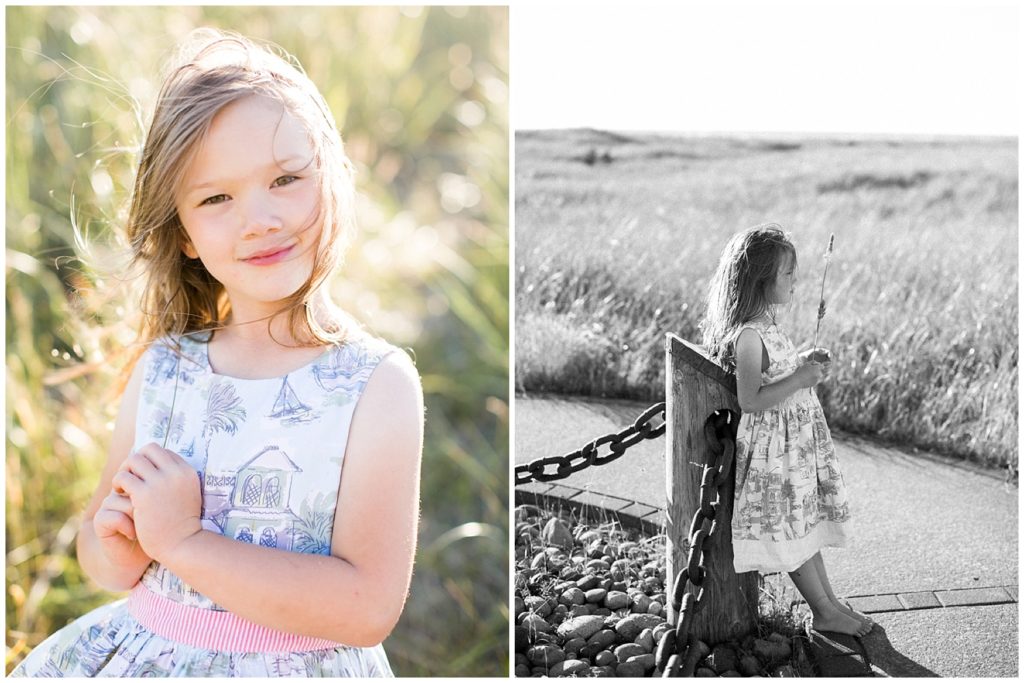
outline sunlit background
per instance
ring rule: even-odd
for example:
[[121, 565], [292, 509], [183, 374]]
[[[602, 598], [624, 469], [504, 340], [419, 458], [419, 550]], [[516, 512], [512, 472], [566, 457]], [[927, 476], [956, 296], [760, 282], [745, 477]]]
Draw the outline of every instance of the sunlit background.
[[[507, 633], [508, 291], [508, 13], [506, 8], [126, 7], [16, 7], [7, 9], [6, 159], [7, 453], [6, 467], [7, 672], [49, 633], [113, 597], [86, 580], [73, 555], [78, 516], [98, 480], [117, 403], [114, 387], [126, 357], [118, 351], [134, 338], [123, 322], [131, 303], [107, 298], [110, 280], [95, 269], [116, 263], [109, 238], [123, 217], [136, 157], [157, 88], [161, 66], [175, 44], [197, 26], [213, 26], [277, 44], [298, 58], [331, 106], [358, 172], [360, 232], [333, 287], [336, 301], [380, 336], [415, 353], [427, 401], [420, 542], [410, 599], [398, 627], [384, 645], [397, 675], [505, 676], [508, 671]], [[73, 221], [89, 236], [88, 244], [75, 247]]]

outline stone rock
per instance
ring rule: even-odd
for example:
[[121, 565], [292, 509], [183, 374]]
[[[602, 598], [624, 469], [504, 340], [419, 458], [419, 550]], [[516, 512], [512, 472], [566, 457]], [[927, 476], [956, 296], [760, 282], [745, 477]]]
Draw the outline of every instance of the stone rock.
[[660, 642], [662, 636], [665, 632], [669, 630], [673, 630], [673, 626], [666, 621], [662, 621], [659, 625], [654, 628], [653, 633], [654, 638], [656, 642]]
[[785, 664], [776, 669], [772, 674], [772, 677], [796, 677], [796, 673], [791, 665]]
[[782, 661], [789, 658], [791, 654], [791, 649], [788, 642], [780, 642], [771, 640], [755, 639], [753, 649], [755, 654], [758, 658], [767, 663], [772, 663]]
[[730, 670], [720, 674], [720, 677], [743, 677], [740, 673], [734, 670]]
[[562, 676], [584, 676], [589, 671], [590, 667], [586, 662], [574, 659], [569, 659], [552, 666], [549, 670], [549, 675], [553, 677]]
[[594, 677], [615, 677], [616, 675], [615, 669], [613, 666], [605, 665], [603, 666], [596, 666], [591, 668], [590, 675]]
[[535, 614], [543, 618], [551, 614], [552, 610], [552, 606], [548, 600], [542, 597], [536, 596], [530, 596], [525, 599], [525, 602], [526, 609]]
[[603, 629], [604, 622], [604, 618], [599, 616], [579, 616], [567, 620], [557, 627], [557, 634], [567, 640], [578, 638], [586, 640]]
[[599, 644], [602, 649], [608, 648], [616, 642], [616, 633], [611, 629], [603, 628], [592, 635], [588, 640], [588, 644]]
[[629, 560], [616, 560], [611, 564], [610, 575], [615, 581], [623, 581], [628, 576], [629, 570]]
[[712, 669], [705, 667], [696, 668], [695, 677], [717, 677], [717, 675]]
[[651, 601], [649, 597], [642, 593], [636, 592], [631, 595], [632, 602], [631, 611], [634, 613], [648, 613], [648, 609], [650, 605]]
[[551, 518], [545, 526], [541, 533], [541, 540], [548, 546], [562, 548], [566, 550], [571, 550], [574, 544], [574, 540], [569, 530], [566, 525], [556, 518]]
[[523, 653], [517, 652], [514, 656], [514, 665], [517, 666], [523, 665], [529, 667], [530, 665], [528, 658]]
[[742, 656], [740, 659], [738, 669], [743, 676], [750, 677], [758, 676], [761, 668], [759, 660], [755, 656], [747, 654]]
[[620, 677], [633, 678], [642, 677], [645, 672], [645, 670], [642, 663], [634, 661], [635, 662], [621, 662], [616, 668], [616, 677]]
[[604, 606], [609, 609], [614, 610], [623, 609], [629, 606], [629, 597], [625, 592], [615, 591], [607, 592], [604, 602]]
[[646, 628], [638, 635], [634, 642], [644, 648], [647, 653], [651, 653], [654, 651], [655, 643], [653, 633], [653, 629], [649, 628]]
[[597, 655], [605, 650], [604, 646], [596, 643], [587, 642], [579, 651], [578, 654], [579, 658], [593, 661]]
[[561, 594], [558, 601], [560, 604], [568, 606], [585, 604], [586, 601], [584, 592], [574, 586]]
[[717, 673], [721, 674], [725, 671], [736, 669], [739, 664], [736, 654], [732, 647], [724, 644], [715, 645], [705, 663]]
[[652, 629], [664, 621], [661, 618], [650, 614], [632, 614], [615, 623], [615, 629], [618, 634], [626, 640], [631, 642], [635, 640], [644, 629], [648, 628]]
[[613, 652], [606, 650], [602, 650], [595, 655], [593, 661], [596, 666], [613, 666], [618, 662]]
[[563, 646], [563, 650], [568, 658], [576, 658], [580, 654], [580, 650], [587, 644], [584, 638], [573, 638], [565, 642]]
[[647, 654], [636, 655], [626, 660], [626, 663], [636, 662], [642, 664], [645, 672], [654, 668], [656, 663], [655, 656], [653, 653], [645, 653]]
[[594, 574], [588, 574], [576, 580], [576, 586], [580, 589], [588, 593], [593, 589], [602, 590], [597, 587], [600, 582], [600, 577]]
[[606, 562], [600, 559], [591, 559], [586, 564], [586, 568], [590, 571], [597, 573], [598, 572], [605, 572], [610, 569], [610, 565]]
[[535, 645], [527, 650], [526, 655], [530, 662], [535, 666], [543, 666], [549, 668], [554, 665], [565, 660], [565, 655], [561, 648], [554, 645], [547, 644], [545, 645]]
[[595, 615], [599, 615], [603, 617], [611, 616], [612, 611], [605, 607], [600, 607], [595, 609], [593, 613]]
[[659, 616], [663, 616], [663, 610], [664, 608], [662, 603], [656, 600], [652, 600], [648, 608], [647, 613]]
[[599, 604], [603, 602], [608, 594], [607, 591], [601, 588], [593, 588], [586, 591], [585, 596], [587, 603]]
[[593, 612], [596, 608], [596, 606], [591, 604], [584, 604], [580, 605], [574, 605], [570, 608], [567, 616], [571, 618], [582, 616], [588, 616], [593, 614]]
[[535, 614], [527, 614], [523, 619], [521, 626], [526, 628], [531, 639], [535, 637], [537, 633], [549, 633], [553, 631], [552, 626], [543, 618]]
[[515, 677], [529, 677], [531, 674], [531, 668], [527, 665], [516, 665], [514, 670], [515, 672]]
[[627, 582], [623, 581], [615, 581], [613, 580], [608, 589], [610, 591], [626, 592], [628, 588]]
[[615, 647], [614, 652], [616, 658], [620, 663], [627, 661], [632, 657], [639, 655], [646, 654], [641, 646], [634, 643], [627, 643]]
[[528, 647], [530, 642], [529, 633], [529, 629], [521, 625], [514, 626], [514, 634], [515, 652], [524, 652]]
[[522, 613], [526, 611], [526, 606], [525, 602], [522, 597], [517, 595], [514, 599], [514, 618], [518, 618]]

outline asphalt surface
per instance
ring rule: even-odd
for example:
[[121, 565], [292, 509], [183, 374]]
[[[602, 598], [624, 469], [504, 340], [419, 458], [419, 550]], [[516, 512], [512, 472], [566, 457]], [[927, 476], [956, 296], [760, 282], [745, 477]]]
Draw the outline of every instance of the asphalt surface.
[[[860, 438], [833, 432], [837, 453], [851, 499], [853, 538], [848, 548], [822, 550], [833, 588], [857, 608], [869, 610], [880, 627], [861, 640], [876, 676], [1016, 677], [1018, 673], [1018, 488], [999, 475], [928, 454], [882, 447]], [[515, 402], [515, 463], [520, 464], [547, 455], [560, 455], [576, 449], [600, 435], [621, 430], [648, 406], [642, 403], [558, 398], [519, 398]], [[623, 498], [636, 501], [646, 510], [665, 508], [665, 440], [658, 439], [637, 444], [615, 462], [574, 473], [563, 483], [588, 492], [582, 495], [591, 503], [620, 510]], [[541, 490], [545, 485], [530, 485], [530, 490]]]

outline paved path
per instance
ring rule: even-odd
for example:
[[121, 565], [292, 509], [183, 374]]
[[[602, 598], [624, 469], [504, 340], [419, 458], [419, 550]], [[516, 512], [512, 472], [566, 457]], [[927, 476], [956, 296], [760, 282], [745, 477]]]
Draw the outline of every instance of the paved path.
[[[868, 610], [880, 626], [861, 641], [877, 674], [951, 677], [970, 676], [1016, 677], [1018, 672], [1018, 489], [998, 476], [932, 456], [882, 447], [848, 435], [834, 434], [838, 455], [850, 493], [854, 532], [850, 547], [822, 551], [831, 581], [838, 595], [849, 597], [856, 608]], [[647, 405], [633, 402], [516, 397], [515, 405], [515, 463], [574, 450], [598, 435], [620, 430], [632, 421]], [[580, 471], [564, 481], [566, 485], [585, 491], [575, 497], [603, 507], [623, 508], [621, 498], [639, 502], [625, 511], [663, 520], [657, 510], [665, 508], [664, 439], [642, 442], [612, 464]], [[531, 485], [535, 491], [548, 485]]]

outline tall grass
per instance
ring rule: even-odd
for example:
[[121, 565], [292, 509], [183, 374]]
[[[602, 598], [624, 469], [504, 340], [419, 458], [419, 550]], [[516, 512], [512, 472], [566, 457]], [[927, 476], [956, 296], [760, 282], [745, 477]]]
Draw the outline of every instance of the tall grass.
[[583, 130], [526, 132], [516, 134], [516, 391], [548, 391], [660, 401], [664, 394], [664, 334], [670, 331], [696, 342], [707, 283], [729, 235], [760, 222], [777, 221], [793, 233], [802, 283], [781, 321], [798, 345], [810, 345], [815, 324], [823, 254], [831, 232], [837, 235], [826, 291], [828, 309], [818, 343], [833, 350], [833, 373], [819, 391], [831, 425], [998, 466], [1017, 466], [1018, 327], [1017, 264], [1018, 187], [1016, 139], [883, 139], [715, 138], [625, 135]]
[[[112, 597], [86, 580], [73, 555], [78, 516], [97, 481], [117, 404], [114, 388], [132, 332], [121, 322], [131, 310], [129, 302], [106, 300], [96, 267], [114, 262], [110, 239], [131, 185], [134, 156], [157, 84], [158, 67], [176, 42], [195, 26], [210, 25], [273, 41], [298, 57], [333, 109], [358, 172], [360, 233], [332, 290], [343, 307], [381, 336], [414, 352], [423, 381], [427, 411], [419, 547], [408, 607], [385, 648], [398, 675], [507, 675], [508, 249], [507, 11], [503, 8], [123, 7], [17, 7], [7, 8], [7, 228], [6, 601], [8, 671], [49, 633]], [[91, 257], [83, 262], [73, 239], [72, 220], [90, 235]]]

